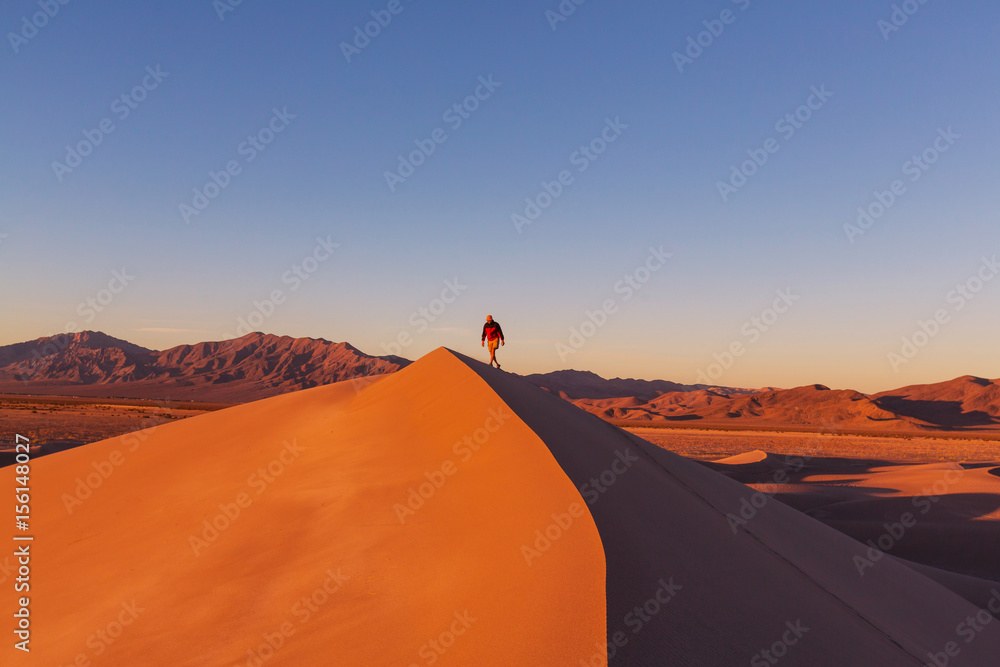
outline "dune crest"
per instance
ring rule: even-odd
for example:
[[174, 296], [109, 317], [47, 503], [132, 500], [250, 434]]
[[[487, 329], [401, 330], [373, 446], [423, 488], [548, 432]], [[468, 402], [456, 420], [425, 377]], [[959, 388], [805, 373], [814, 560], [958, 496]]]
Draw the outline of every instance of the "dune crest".
[[764, 451], [757, 449], [740, 454], [723, 458], [713, 461], [713, 463], [731, 465], [741, 465], [755, 463], [759, 463], [767, 459], [771, 455]]

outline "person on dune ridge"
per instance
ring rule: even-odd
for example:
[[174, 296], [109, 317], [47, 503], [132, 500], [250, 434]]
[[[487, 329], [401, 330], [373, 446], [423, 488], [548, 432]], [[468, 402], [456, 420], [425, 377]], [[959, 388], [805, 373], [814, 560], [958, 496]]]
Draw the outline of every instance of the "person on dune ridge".
[[486, 322], [484, 325], [482, 333], [482, 346], [486, 346], [487, 340], [489, 341], [490, 361], [490, 365], [496, 364], [496, 368], [500, 369], [500, 363], [495, 359], [495, 354], [498, 347], [504, 345], [504, 336], [501, 328], [498, 322], [494, 321], [491, 315], [487, 315]]

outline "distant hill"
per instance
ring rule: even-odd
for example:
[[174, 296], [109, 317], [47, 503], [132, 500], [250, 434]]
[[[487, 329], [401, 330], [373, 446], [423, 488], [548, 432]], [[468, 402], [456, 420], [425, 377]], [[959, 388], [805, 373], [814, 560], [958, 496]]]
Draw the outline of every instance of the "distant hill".
[[629, 396], [642, 400], [650, 400], [657, 396], [667, 392], [683, 392], [698, 389], [702, 385], [685, 385], [663, 380], [642, 380], [618, 378], [607, 380], [589, 371], [564, 370], [541, 374], [535, 374], [524, 376], [527, 381], [545, 390], [569, 400], [578, 399], [602, 399]]
[[918, 419], [938, 427], [960, 429], [992, 426], [1000, 422], [1000, 385], [997, 381], [966, 375], [947, 382], [909, 386], [876, 394], [872, 398], [880, 406], [895, 413]]
[[155, 360], [155, 352], [137, 345], [110, 336], [100, 332], [85, 331], [79, 333], [41, 338], [31, 341], [0, 347], [0, 381], [33, 381], [40, 380], [73, 384], [101, 384], [146, 379], [151, 373], [151, 367]]
[[252, 333], [232, 340], [183, 345], [161, 351], [150, 350], [99, 332], [85, 331], [0, 347], [0, 393], [64, 394], [89, 396], [242, 402], [357, 377], [391, 373], [408, 364], [408, 360], [393, 356], [379, 357], [365, 354], [347, 343], [336, 343], [325, 340]]
[[578, 407], [607, 420], [638, 425], [685, 425], [695, 427], [797, 428], [881, 432], [957, 431], [962, 432], [1000, 431], [1000, 383], [968, 375], [942, 383], [910, 386], [869, 396], [853, 390], [833, 390], [818, 384], [786, 389], [767, 388], [758, 390], [680, 384], [663, 380], [605, 379], [591, 372], [570, 370], [525, 376], [526, 380], [573, 403]]

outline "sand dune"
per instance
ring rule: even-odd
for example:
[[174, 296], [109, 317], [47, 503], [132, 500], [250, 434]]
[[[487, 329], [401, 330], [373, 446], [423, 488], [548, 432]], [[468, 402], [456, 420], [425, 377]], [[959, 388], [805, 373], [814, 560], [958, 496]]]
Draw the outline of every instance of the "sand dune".
[[[911, 561], [982, 579], [1000, 581], [1000, 477], [998, 464], [960, 464], [955, 462], [926, 464], [897, 464], [859, 459], [812, 458], [790, 466], [786, 462], [796, 457], [768, 455], [732, 457], [715, 462], [712, 467], [753, 486], [863, 542], [883, 540], [881, 550]], [[899, 524], [905, 521], [912, 524], [891, 531], [885, 527]]]
[[729, 465], [738, 465], [759, 464], [768, 460], [770, 456], [768, 453], [761, 450], [751, 450], [751, 451], [717, 460], [715, 463]]
[[[753, 489], [619, 430], [522, 380], [441, 348], [397, 373], [373, 381], [340, 383], [259, 401], [51, 455], [34, 464], [33, 659], [12, 663], [70, 665], [81, 655], [99, 665], [431, 665], [703, 665], [766, 664], [763, 651], [789, 665], [918, 665], [955, 643], [951, 665], [988, 665], [1000, 652], [1000, 624], [986, 625], [966, 644], [955, 628], [978, 610], [973, 604], [902, 563], [886, 558], [860, 576], [854, 561], [867, 547], [780, 503], [759, 501]], [[10, 467], [0, 477], [10, 485]]]
[[[252, 653], [268, 654], [268, 642], [281, 645], [270, 664], [304, 665], [424, 664], [427, 656], [446, 657], [450, 664], [555, 664], [574, 647], [594, 645], [604, 637], [604, 573], [600, 539], [589, 515], [581, 514], [561, 542], [565, 548], [527, 567], [519, 547], [552, 522], [550, 507], [565, 513], [581, 499], [545, 447], [468, 368], [443, 351], [411, 371], [375, 382], [359, 392], [348, 382], [279, 397], [156, 428], [130, 453], [130, 435], [50, 456], [37, 462], [34, 613], [37, 632], [33, 664], [70, 664], [78, 654], [97, 657], [87, 638], [117, 619], [123, 603], [143, 608], [137, 619], [100, 657], [106, 665], [254, 665]], [[103, 483], [69, 513], [62, 498], [118, 450], [124, 459]], [[431, 496], [411, 516], [396, 507], [407, 505], [410, 488]], [[440, 405], [457, 402], [464, 408], [444, 417]]]

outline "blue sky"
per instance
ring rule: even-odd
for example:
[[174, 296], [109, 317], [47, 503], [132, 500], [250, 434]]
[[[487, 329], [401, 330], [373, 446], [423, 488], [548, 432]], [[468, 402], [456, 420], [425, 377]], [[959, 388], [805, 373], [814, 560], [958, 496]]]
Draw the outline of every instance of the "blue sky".
[[[4, 286], [3, 345], [78, 327], [95, 329], [157, 349], [239, 333], [241, 317], [267, 332], [349, 341], [366, 352], [417, 357], [441, 345], [478, 356], [479, 330], [487, 312], [502, 323], [510, 343], [500, 351], [506, 368], [521, 373], [580, 367], [602, 374], [743, 386], [823, 384], [872, 391], [969, 374], [1000, 377], [996, 338], [1000, 287], [988, 260], [1000, 252], [995, 207], [1000, 131], [996, 122], [999, 7], [985, 3], [918, 3], [864, 2], [768, 3], [757, 0], [626, 4], [589, 0], [558, 22], [559, 2], [245, 2], [219, 14], [223, 3], [71, 2], [46, 18], [44, 1], [13, 0], [2, 7], [3, 152], [0, 157], [0, 271]], [[844, 231], [896, 181], [901, 193], [861, 234]], [[386, 179], [419, 143], [435, 149], [390, 189]], [[746, 181], [723, 198], [718, 185], [754, 155]], [[528, 198], [549, 205], [529, 224], [514, 225]], [[386, 16], [369, 41], [346, 56], [342, 45]], [[568, 183], [550, 203], [545, 190], [563, 172]], [[649, 272], [650, 247], [671, 257]], [[207, 208], [184, 216], [208, 185]], [[68, 171], [67, 148], [89, 152]], [[639, 289], [622, 288], [625, 276], [648, 278]], [[904, 166], [926, 150], [934, 164]], [[799, 112], [793, 134], [778, 121]], [[675, 54], [691, 48], [680, 72]]]

